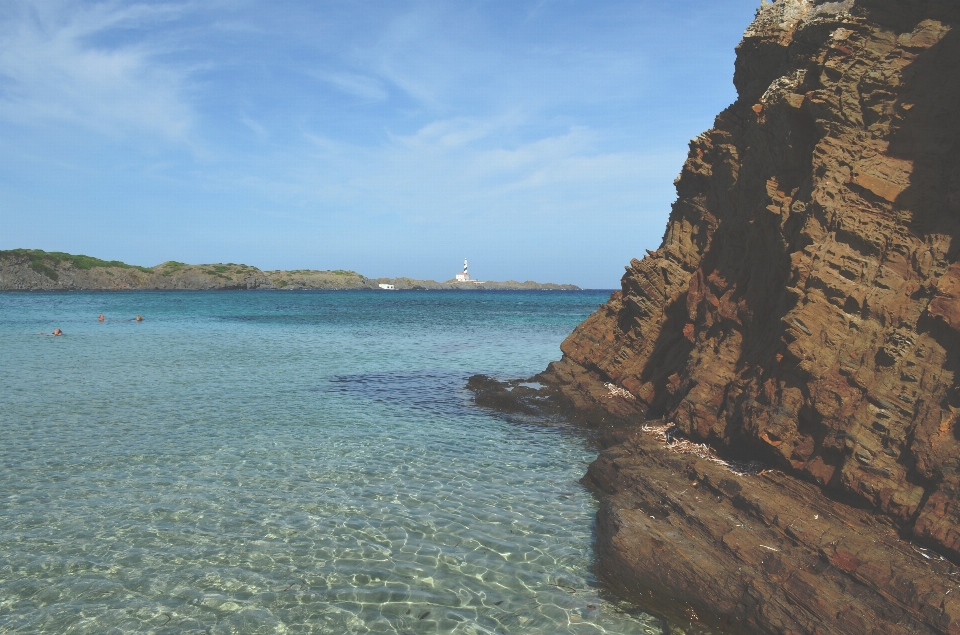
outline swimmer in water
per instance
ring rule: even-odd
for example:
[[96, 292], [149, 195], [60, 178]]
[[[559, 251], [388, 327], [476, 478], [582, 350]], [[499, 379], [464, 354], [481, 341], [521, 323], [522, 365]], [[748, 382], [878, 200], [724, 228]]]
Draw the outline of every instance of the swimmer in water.
[[53, 332], [49, 334], [41, 332], [37, 334], [39, 335], [44, 336], [62, 336], [63, 332], [59, 328], [55, 328]]
[[142, 322], [143, 319], [141, 315], [137, 315], [135, 319], [135, 321], [140, 322]]
[[100, 322], [104, 322], [105, 320], [105, 318], [103, 314], [100, 314], [98, 318], [99, 323]]

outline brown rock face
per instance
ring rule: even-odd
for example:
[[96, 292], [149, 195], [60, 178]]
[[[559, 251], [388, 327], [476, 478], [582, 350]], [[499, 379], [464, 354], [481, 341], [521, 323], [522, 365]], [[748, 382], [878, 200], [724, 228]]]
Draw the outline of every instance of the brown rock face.
[[960, 627], [960, 596], [954, 597], [956, 567], [901, 540], [894, 529], [864, 510], [837, 505], [815, 486], [776, 471], [750, 477], [738, 476], [715, 464], [668, 452], [645, 435], [635, 434], [603, 453], [591, 466], [586, 480], [606, 494], [598, 518], [598, 550], [604, 577], [650, 610], [673, 617], [678, 624], [735, 633], [955, 633]]
[[[858, 520], [863, 515], [960, 563], [960, 227], [960, 3], [946, 0], [781, 0], [762, 8], [739, 46], [735, 77], [739, 100], [717, 117], [715, 127], [692, 141], [662, 245], [645, 259], [631, 261], [618, 292], [562, 344], [563, 357], [544, 374], [575, 407], [595, 419], [630, 421], [663, 417], [691, 439], [708, 442], [728, 456], [760, 459], [783, 474], [783, 484], [760, 483], [752, 492], [767, 510], [794, 497], [802, 512], [829, 507], [828, 497], [869, 540], [887, 541]], [[629, 585], [678, 598], [748, 565], [782, 598], [782, 616], [765, 622], [747, 609], [751, 589], [738, 587], [699, 610], [733, 616], [755, 632], [960, 632], [956, 610], [943, 599], [928, 605], [918, 599], [921, 570], [874, 562], [869, 574], [861, 566], [872, 558], [822, 541], [794, 537], [780, 512], [757, 512], [750, 517], [777, 549], [801, 550], [773, 565], [743, 545], [760, 533], [709, 533], [703, 566], [693, 561], [686, 586], [666, 582], [653, 563], [651, 540], [683, 553], [685, 538], [676, 533], [655, 538], [624, 501], [653, 496], [654, 479], [642, 476], [652, 454], [627, 443], [615, 460], [630, 467], [631, 478], [602, 478], [610, 495], [599, 514], [601, 572], [639, 599]], [[627, 389], [636, 400], [608, 398], [607, 381]], [[796, 589], [823, 585], [825, 599]], [[850, 611], [832, 602], [832, 594], [850, 598]], [[880, 550], [874, 556], [898, 563], [896, 552]], [[931, 573], [945, 594], [953, 586]], [[812, 568], [796, 564], [806, 556]]]

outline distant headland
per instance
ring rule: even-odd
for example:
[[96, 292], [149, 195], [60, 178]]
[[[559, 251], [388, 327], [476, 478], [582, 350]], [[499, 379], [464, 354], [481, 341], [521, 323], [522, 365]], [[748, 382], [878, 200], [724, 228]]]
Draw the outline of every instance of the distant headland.
[[258, 289], [295, 290], [382, 290], [385, 286], [398, 290], [580, 290], [576, 285], [514, 281], [477, 283], [472, 280], [458, 280], [462, 276], [443, 282], [405, 278], [369, 278], [353, 271], [341, 270], [264, 270], [244, 264], [224, 263], [194, 265], [170, 261], [151, 267], [134, 266], [120, 261], [107, 261], [87, 256], [27, 249], [0, 250], [0, 291], [71, 290], [250, 290]]

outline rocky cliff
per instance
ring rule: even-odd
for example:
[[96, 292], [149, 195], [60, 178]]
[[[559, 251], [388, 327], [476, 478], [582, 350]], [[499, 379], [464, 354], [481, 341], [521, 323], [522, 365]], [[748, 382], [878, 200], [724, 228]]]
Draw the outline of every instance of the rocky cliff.
[[[688, 620], [736, 630], [769, 633], [960, 633], [960, 428], [960, 4], [954, 0], [780, 0], [762, 6], [739, 46], [734, 79], [739, 100], [717, 117], [714, 128], [694, 139], [676, 185], [678, 194], [660, 248], [628, 266], [620, 290], [562, 344], [563, 357], [542, 375], [585, 420], [628, 425], [591, 468], [587, 480], [605, 493], [597, 525], [601, 575], [639, 603]], [[667, 436], [710, 445], [726, 459], [760, 460], [768, 471], [744, 477], [694, 455], [671, 452], [638, 427], [652, 420], [671, 426]]]

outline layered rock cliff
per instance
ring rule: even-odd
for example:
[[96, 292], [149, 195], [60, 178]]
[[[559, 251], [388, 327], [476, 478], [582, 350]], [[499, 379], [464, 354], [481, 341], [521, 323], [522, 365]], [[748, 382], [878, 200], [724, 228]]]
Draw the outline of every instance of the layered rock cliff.
[[[588, 480], [606, 493], [597, 525], [601, 574], [637, 601], [734, 629], [768, 633], [960, 633], [960, 593], [956, 563], [960, 563], [960, 43], [960, 3], [950, 0], [780, 0], [764, 4], [739, 46], [734, 79], [739, 100], [717, 117], [714, 128], [694, 139], [676, 186], [678, 194], [660, 248], [628, 266], [620, 290], [562, 344], [563, 358], [540, 377], [558, 388], [567, 403], [588, 420], [625, 423], [628, 428], [591, 468]], [[771, 472], [739, 477], [693, 456], [668, 453], [636, 428], [650, 419], [674, 425], [677, 435], [708, 444], [728, 458], [761, 460]]]

